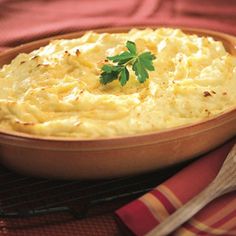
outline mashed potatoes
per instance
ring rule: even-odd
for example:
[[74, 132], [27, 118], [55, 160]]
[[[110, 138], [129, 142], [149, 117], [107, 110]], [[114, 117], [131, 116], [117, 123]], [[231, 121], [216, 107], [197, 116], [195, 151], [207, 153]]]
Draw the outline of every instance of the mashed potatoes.
[[[60, 136], [86, 138], [108, 137], [112, 136], [134, 134], [152, 131], [156, 131], [172, 127], [193, 123], [213, 116], [236, 106], [236, 58], [227, 53], [222, 43], [209, 37], [201, 37], [194, 35], [187, 35], [177, 29], [162, 28], [155, 30], [150, 29], [140, 30], [134, 29], [127, 33], [113, 34], [106, 33], [100, 34], [89, 32], [80, 38], [71, 40], [55, 40], [46, 46], [27, 54], [21, 53], [9, 65], [5, 65], [0, 71], [0, 128], [45, 136]], [[139, 52], [149, 51], [156, 56], [154, 63], [155, 71], [149, 73], [149, 79], [141, 85], [137, 80], [134, 74], [130, 69], [130, 80], [123, 88], [117, 80], [105, 85], [100, 84], [99, 77], [107, 56], [112, 56], [120, 53], [126, 49], [125, 44], [127, 40], [135, 42]]]

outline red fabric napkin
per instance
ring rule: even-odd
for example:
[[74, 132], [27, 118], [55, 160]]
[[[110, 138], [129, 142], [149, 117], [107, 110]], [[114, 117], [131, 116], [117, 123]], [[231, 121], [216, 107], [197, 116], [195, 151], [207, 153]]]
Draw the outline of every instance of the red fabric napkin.
[[[122, 223], [135, 235], [140, 236], [147, 235], [161, 222], [185, 203], [194, 197], [210, 183], [217, 174], [223, 163], [229, 151], [236, 141], [236, 138], [230, 142], [201, 158], [164, 183], [154, 189], [140, 198], [121, 208], [116, 213]], [[236, 192], [232, 192], [217, 199], [208, 205], [180, 228], [175, 231], [172, 235], [180, 236], [209, 235], [236, 235]]]

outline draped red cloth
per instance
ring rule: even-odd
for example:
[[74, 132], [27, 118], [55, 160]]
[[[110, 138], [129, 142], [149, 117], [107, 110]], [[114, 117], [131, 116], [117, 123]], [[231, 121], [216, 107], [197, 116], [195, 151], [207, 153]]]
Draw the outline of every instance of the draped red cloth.
[[119, 26], [152, 25], [183, 26], [206, 28], [236, 34], [236, 29], [235, 25], [236, 19], [236, 4], [235, 0], [135, 0], [66, 0], [0, 0], [0, 46], [2, 50], [11, 47], [27, 42], [41, 38], [58, 34], [86, 29]]

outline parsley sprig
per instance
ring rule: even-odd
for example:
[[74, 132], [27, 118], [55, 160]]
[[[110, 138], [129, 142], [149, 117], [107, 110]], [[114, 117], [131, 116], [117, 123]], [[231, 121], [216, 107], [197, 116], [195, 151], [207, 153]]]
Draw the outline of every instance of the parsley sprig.
[[112, 64], [106, 64], [101, 68], [102, 72], [100, 76], [100, 81], [102, 84], [106, 84], [118, 79], [121, 85], [124, 86], [127, 82], [129, 79], [129, 71], [128, 67], [131, 67], [140, 83], [144, 83], [149, 77], [148, 71], [154, 71], [153, 61], [155, 58], [155, 56], [149, 52], [144, 52], [140, 54], [137, 53], [137, 49], [135, 43], [131, 41], [127, 41], [126, 44], [128, 51], [125, 51], [120, 54], [115, 56], [108, 57], [106, 58], [114, 63]]

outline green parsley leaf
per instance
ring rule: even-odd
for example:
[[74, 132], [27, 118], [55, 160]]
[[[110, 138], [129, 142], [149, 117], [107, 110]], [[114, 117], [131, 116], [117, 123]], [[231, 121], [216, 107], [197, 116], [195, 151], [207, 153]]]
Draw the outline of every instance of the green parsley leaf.
[[137, 53], [137, 51], [135, 43], [131, 41], [127, 41], [126, 46], [131, 54], [134, 55], [138, 54]]
[[127, 68], [125, 67], [123, 68], [122, 68], [119, 79], [121, 85], [124, 86], [127, 82], [129, 79], [129, 72]]
[[107, 59], [108, 59], [115, 63], [116, 62], [120, 63], [120, 61], [126, 61], [123, 63], [125, 63], [134, 57], [133, 56], [130, 52], [124, 51], [126, 52], [124, 52], [119, 55], [114, 56], [110, 57], [107, 57]]
[[153, 55], [149, 52], [145, 52], [139, 55], [139, 59], [141, 63], [146, 69], [150, 71], [154, 71], [154, 68], [152, 60], [155, 59], [155, 56]]
[[113, 69], [112, 67], [114, 66], [108, 65], [104, 65], [102, 68], [103, 71], [109, 73], [111, 73]]
[[104, 65], [101, 69], [102, 71], [100, 77], [100, 83], [105, 85], [106, 84], [118, 79], [121, 85], [124, 86], [127, 82], [129, 79], [129, 72], [128, 68], [131, 67], [137, 77], [137, 78], [140, 83], [144, 83], [149, 77], [148, 71], [154, 71], [155, 69], [153, 65], [153, 61], [155, 58], [155, 56], [149, 52], [144, 52], [140, 54], [137, 53], [137, 49], [135, 43], [131, 41], [127, 41], [126, 44], [128, 51], [122, 52], [121, 54], [109, 57], [106, 58], [114, 63], [117, 63], [117, 65], [113, 64], [108, 64]]
[[149, 76], [147, 71], [144, 66], [138, 58], [134, 63], [132, 67], [132, 68], [140, 83], [144, 83]]
[[100, 79], [100, 83], [105, 84], [112, 82], [114, 80], [118, 79], [119, 74], [122, 68], [116, 66], [110, 65], [104, 65], [102, 68], [103, 72], [101, 74]]

